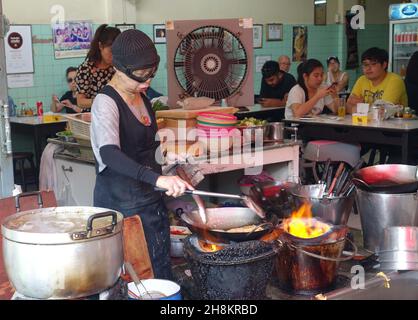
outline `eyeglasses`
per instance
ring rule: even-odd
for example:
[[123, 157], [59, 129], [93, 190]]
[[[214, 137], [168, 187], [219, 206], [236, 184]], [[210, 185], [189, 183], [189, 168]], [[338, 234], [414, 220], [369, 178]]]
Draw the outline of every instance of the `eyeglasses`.
[[370, 63], [362, 63], [362, 67], [363, 69], [367, 69], [367, 68], [376, 66], [378, 63], [379, 62], [372, 62]]
[[74, 78], [67, 78], [67, 82], [70, 83], [71, 83], [76, 79]]
[[153, 67], [151, 68], [139, 70], [136, 70], [132, 72], [131, 73], [131, 78], [141, 83], [143, 83], [155, 77], [156, 73], [157, 73], [158, 67]]

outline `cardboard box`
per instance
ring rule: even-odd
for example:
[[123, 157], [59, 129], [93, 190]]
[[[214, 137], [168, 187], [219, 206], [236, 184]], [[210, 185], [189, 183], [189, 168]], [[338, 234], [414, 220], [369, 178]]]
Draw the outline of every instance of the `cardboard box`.
[[365, 114], [356, 113], [352, 114], [352, 123], [355, 124], [367, 124], [368, 122], [368, 114]]
[[53, 114], [44, 114], [43, 117], [43, 122], [45, 123], [49, 123], [56, 122], [64, 120], [63, 119], [61, 115]]

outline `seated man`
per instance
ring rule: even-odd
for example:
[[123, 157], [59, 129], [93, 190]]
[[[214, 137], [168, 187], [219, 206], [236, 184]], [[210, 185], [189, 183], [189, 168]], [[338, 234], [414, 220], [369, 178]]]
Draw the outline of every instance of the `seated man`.
[[377, 100], [383, 100], [398, 105], [408, 106], [408, 100], [405, 85], [401, 77], [396, 74], [387, 71], [389, 58], [386, 50], [374, 47], [365, 51], [362, 56], [362, 66], [364, 75], [359, 78], [355, 84], [347, 103], [347, 112], [352, 113], [356, 112], [357, 103], [367, 103], [372, 104]]
[[291, 66], [291, 61], [289, 57], [285, 55], [281, 55], [278, 59], [278, 61], [280, 69], [281, 70], [287, 73], [289, 73]]
[[260, 93], [259, 102], [263, 107], [286, 107], [287, 97], [289, 92], [296, 84], [295, 78], [291, 75], [279, 69], [279, 64], [275, 61], [267, 61], [262, 68], [262, 80]]

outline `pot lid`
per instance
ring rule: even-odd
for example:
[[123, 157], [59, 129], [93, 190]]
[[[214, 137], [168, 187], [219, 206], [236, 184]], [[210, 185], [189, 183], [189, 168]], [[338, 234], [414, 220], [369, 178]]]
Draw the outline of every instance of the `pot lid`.
[[77, 241], [87, 241], [95, 239], [99, 237], [106, 237], [121, 231], [121, 223], [123, 219], [123, 215], [119, 212], [103, 208], [89, 207], [54, 207], [27, 211], [15, 214], [5, 219], [2, 225], [2, 236], [9, 240], [23, 243], [34, 244], [58, 244], [69, 243]]

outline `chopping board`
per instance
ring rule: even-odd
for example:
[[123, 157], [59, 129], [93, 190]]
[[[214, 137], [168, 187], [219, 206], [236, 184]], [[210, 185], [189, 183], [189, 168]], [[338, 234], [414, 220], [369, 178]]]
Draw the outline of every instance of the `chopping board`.
[[202, 112], [218, 112], [228, 114], [232, 114], [237, 113], [238, 109], [234, 107], [211, 107], [203, 109], [195, 110], [174, 109], [157, 111], [156, 113], [156, 117], [158, 118], [181, 119], [193, 119], [197, 118], [198, 114]]
[[[154, 278], [153, 269], [148, 250], [148, 249], [141, 218], [137, 215], [123, 219], [123, 239], [124, 261], [130, 262], [139, 278], [142, 279], [147, 279]], [[123, 279], [128, 282], [133, 281], [128, 274], [124, 274]]]

